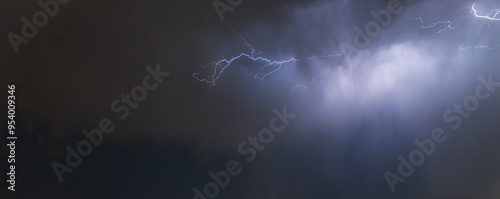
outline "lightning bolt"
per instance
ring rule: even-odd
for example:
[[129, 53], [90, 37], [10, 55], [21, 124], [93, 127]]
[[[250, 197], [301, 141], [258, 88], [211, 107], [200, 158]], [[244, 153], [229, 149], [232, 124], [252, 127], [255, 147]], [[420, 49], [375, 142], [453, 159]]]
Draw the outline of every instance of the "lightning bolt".
[[[470, 17], [475, 21], [481, 20], [489, 25], [493, 22], [500, 21], [500, 9], [494, 9], [488, 12], [482, 11], [477, 10], [475, 4], [471, 4], [473, 5], [469, 8], [464, 8], [460, 9], [455, 12], [456, 14], [460, 13], [464, 9], [468, 9], [468, 14], [458, 17], [453, 20], [440, 21], [425, 25], [424, 21], [422, 17], [413, 18], [413, 19], [420, 20], [422, 29], [429, 29], [438, 27], [442, 27], [438, 30], [438, 34], [448, 30], [453, 30], [457, 28], [462, 22], [465, 18]], [[492, 46], [488, 45], [480, 45], [463, 47], [459, 47], [460, 50], [481, 49], [493, 50], [500, 47], [500, 44]]]
[[[488, 26], [492, 24], [491, 23], [496, 21], [500, 21], [500, 9], [496, 9], [492, 10], [489, 12], [488, 13], [479, 11], [475, 9], [475, 4], [473, 4], [471, 8], [471, 12], [473, 13], [475, 19], [480, 19], [487, 20], [488, 24]], [[482, 49], [493, 50], [500, 46], [500, 44], [496, 44], [498, 45], [491, 46], [485, 45], [481, 45], [465, 47], [460, 47], [460, 50], [478, 49]], [[487, 14], [483, 15], [479, 14], [479, 12]]]
[[[211, 88], [216, 85], [227, 68], [235, 65], [238, 60], [249, 60], [257, 63], [258, 68], [254, 78], [262, 81], [269, 76], [281, 70], [284, 65], [291, 64], [306, 60], [329, 58], [343, 56], [344, 52], [325, 53], [321, 56], [316, 56], [305, 58], [301, 58], [291, 57], [287, 59], [277, 60], [270, 58], [261, 55], [261, 52], [256, 50], [246, 39], [246, 38], [236, 33], [235, 29], [231, 29], [235, 37], [241, 39], [248, 50], [230, 58], [223, 57], [219, 60], [213, 61], [205, 65], [199, 64], [201, 68], [205, 70], [204, 75], [199, 72], [192, 73], [192, 77], [201, 82], [209, 84]], [[475, 21], [478, 20], [485, 21], [489, 24], [493, 22], [500, 21], [500, 9], [495, 9], [488, 12], [476, 10], [476, 4], [472, 4], [472, 6], [462, 8], [456, 11], [454, 19], [435, 22], [428, 24], [425, 23], [423, 17], [411, 18], [420, 21], [420, 29], [429, 29], [438, 28], [437, 34], [439, 34], [449, 30], [454, 30], [460, 26], [466, 19], [471, 18]], [[483, 45], [460, 47], [460, 50], [477, 49], [482, 49], [493, 50], [500, 47], [500, 44], [493, 46]], [[298, 88], [307, 89], [316, 82], [317, 76], [314, 79], [306, 84], [299, 84], [290, 89], [293, 94]]]
[[[424, 20], [422, 17], [413, 18], [411, 19], [418, 20], [419, 20], [421, 24], [421, 28], [424, 29], [429, 29], [434, 28], [438, 26], [444, 25], [444, 27], [440, 28], [441, 29], [437, 32], [438, 34], [443, 32], [447, 30], [453, 30], [458, 27], [466, 16], [462, 16], [460, 17], [456, 17], [455, 19], [451, 20], [440, 21], [432, 23], [428, 25], [425, 25]], [[461, 8], [455, 12], [455, 16], [456, 15], [463, 10], [467, 9], [468, 10], [470, 8]]]
[[285, 60], [274, 60], [262, 56], [258, 56], [262, 53], [256, 50], [244, 37], [238, 34], [232, 29], [234, 35], [242, 40], [250, 52], [251, 53], [241, 53], [238, 55], [228, 59], [223, 56], [221, 60], [213, 61], [205, 65], [200, 64], [201, 68], [206, 69], [211, 71], [207, 77], [200, 78], [200, 72], [193, 73], [192, 77], [201, 82], [207, 83], [211, 87], [217, 85], [217, 81], [219, 80], [226, 69], [234, 64], [237, 60], [244, 59], [248, 59], [257, 62], [261, 65], [254, 76], [255, 79], [259, 79], [261, 82], [267, 77], [273, 74], [282, 69], [283, 65], [302, 61], [307, 60], [311, 60], [321, 58], [329, 58], [341, 56], [343, 55], [343, 51], [339, 53], [335, 52], [330, 53], [324, 52], [324, 55], [316, 57], [301, 58], [301, 59], [293, 57]]
[[451, 21], [450, 20], [444, 21], [435, 22], [429, 25], [424, 25], [424, 21], [422, 17], [413, 18], [413, 19], [420, 20], [422, 29], [428, 29], [433, 28], [439, 25], [443, 24], [447, 25], [445, 27], [440, 29], [437, 33], [441, 33], [445, 31], [450, 29], [452, 30], [456, 28], [461, 22], [463, 18], [463, 17], [456, 21], [455, 20]]
[[460, 50], [478, 49], [482, 49], [493, 50], [499, 47], [500, 47], [500, 44], [498, 44], [494, 46], [481, 45], [475, 46], [464, 47], [460, 47]]
[[323, 75], [326, 74], [326, 70], [324, 71], [318, 75], [313, 78], [312, 80], [305, 84], [300, 84], [293, 87], [291, 89], [290, 95], [294, 93], [296, 90], [297, 89], [307, 89], [305, 90], [309, 89], [310, 86], [315, 83], [318, 78]]
[[[486, 19], [492, 21], [500, 21], [500, 18], [497, 18], [497, 17], [500, 13], [500, 9], [495, 9], [491, 11], [486, 15], [479, 15], [477, 10], [475, 8], [475, 4], [473, 4], [471, 9], [476, 19], [477, 18]], [[491, 16], [492, 15], [494, 16]]]
[[[500, 9], [496, 9], [492, 10], [485, 15], [478, 14], [480, 13], [484, 13], [486, 12], [479, 11], [475, 8], [475, 4], [474, 4], [469, 8], [461, 8], [454, 13], [459, 14], [462, 10], [466, 9], [470, 12], [468, 14], [463, 16], [457, 17], [455, 19], [451, 20], [440, 21], [432, 23], [425, 25], [423, 18], [421, 17], [412, 18], [412, 19], [419, 20], [421, 24], [421, 28], [424, 29], [428, 29], [437, 27], [441, 27], [437, 33], [441, 33], [448, 30], [453, 30], [457, 28], [462, 22], [466, 17], [471, 17], [475, 19], [483, 19], [488, 20], [489, 24], [493, 21], [500, 21]], [[445, 25], [442, 28], [441, 25]]]
[[[273, 60], [260, 56], [261, 52], [256, 51], [247, 41], [243, 36], [239, 35], [233, 30], [232, 30], [235, 36], [243, 40], [244, 44], [247, 46], [251, 53], [242, 53], [229, 59], [222, 57], [222, 59], [217, 61], [213, 61], [203, 66], [199, 65], [202, 67], [213, 71], [209, 76], [204, 78], [200, 78], [200, 73], [198, 72], [193, 73], [193, 77], [199, 81], [207, 83], [212, 86], [216, 86], [218, 81], [223, 73], [228, 67], [232, 66], [235, 61], [246, 58], [250, 60], [258, 62], [263, 64], [258, 70], [257, 74], [255, 74], [254, 78], [257, 78], [263, 81], [263, 79], [281, 69], [282, 65], [284, 64], [301, 61], [293, 57], [286, 60]], [[271, 71], [265, 72], [266, 68], [267, 69], [271, 67], [275, 67]]]

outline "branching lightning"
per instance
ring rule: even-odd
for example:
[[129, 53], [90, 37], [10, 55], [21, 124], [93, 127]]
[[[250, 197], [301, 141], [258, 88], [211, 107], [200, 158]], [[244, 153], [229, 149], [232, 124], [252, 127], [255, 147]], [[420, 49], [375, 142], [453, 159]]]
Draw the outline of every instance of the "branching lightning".
[[441, 33], [448, 30], [453, 30], [457, 28], [462, 22], [466, 17], [471, 17], [474, 19], [483, 19], [488, 20], [488, 22], [496, 21], [500, 21], [500, 9], [495, 9], [491, 11], [484, 15], [478, 14], [481, 13], [486, 13], [481, 11], [476, 10], [475, 5], [474, 3], [470, 8], [462, 8], [456, 11], [456, 13], [460, 13], [461, 11], [465, 9], [469, 10], [469, 14], [462, 16], [456, 18], [452, 20], [448, 20], [435, 22], [428, 25], [425, 25], [424, 21], [422, 17], [417, 17], [412, 19], [420, 20], [421, 24], [421, 28], [424, 29], [428, 29], [432, 28], [439, 27], [444, 24], [444, 27], [440, 28], [438, 32], [436, 33]]
[[[495, 9], [488, 12], [478, 11], [474, 3], [470, 8], [466, 8], [469, 10], [469, 14], [459, 17], [453, 20], [441, 21], [435, 22], [428, 25], [424, 25], [424, 21], [422, 17], [413, 18], [421, 21], [421, 29], [429, 29], [437, 27], [441, 27], [441, 24], [445, 26], [439, 29], [438, 34], [448, 30], [453, 30], [457, 28], [466, 17], [470, 17], [474, 20], [480, 20], [485, 21], [489, 26], [493, 22], [500, 21], [500, 9]], [[460, 47], [460, 50], [481, 49], [493, 50], [500, 47], [500, 44], [498, 44], [493, 46], [489, 45], [478, 45], [474, 46]], [[460, 9], [455, 12], [458, 13], [465, 8]]]
[[[444, 27], [440, 28], [441, 29], [437, 32], [438, 34], [448, 30], [453, 30], [457, 28], [461, 23], [462, 21], [466, 16], [462, 16], [458, 17], [454, 18], [456, 19], [450, 20], [440, 21], [432, 23], [428, 25], [425, 25], [424, 20], [422, 17], [412, 18], [421, 22], [421, 28], [423, 29], [427, 29], [434, 28], [438, 26], [444, 25]], [[469, 8], [461, 8], [454, 13], [457, 14], [464, 10], [469, 10]]]
[[[247, 40], [247, 39], [233, 30], [233, 35], [242, 40], [247, 49], [247, 52], [243, 52], [233, 57], [229, 58], [222, 57], [220, 60], [213, 61], [204, 65], [200, 64], [201, 68], [206, 71], [205, 76], [199, 72], [192, 73], [192, 77], [201, 82], [209, 84], [212, 87], [217, 85], [217, 81], [219, 81], [225, 70], [232, 66], [236, 65], [236, 62], [240, 60], [249, 60], [256, 63], [258, 68], [254, 78], [262, 81], [269, 76], [281, 70], [284, 65], [297, 63], [298, 62], [307, 60], [320, 59], [344, 56], [344, 52], [325, 53], [321, 56], [315, 56], [307, 58], [299, 58], [293, 57], [281, 60], [277, 60], [270, 58], [261, 55], [261, 52], [256, 50]], [[455, 30], [462, 24], [471, 19], [475, 22], [478, 21], [488, 23], [489, 26], [492, 22], [500, 21], [500, 9], [495, 9], [488, 12], [477, 10], [475, 3], [470, 7], [465, 7], [456, 11], [453, 19], [429, 23], [424, 22], [424, 18], [420, 17], [412, 18], [415, 20], [419, 20], [421, 29], [437, 29], [437, 33], [440, 34], [446, 31]], [[324, 73], [321, 73], [305, 84], [300, 84], [291, 88], [291, 93], [294, 93], [298, 89], [308, 89]], [[483, 45], [460, 47], [460, 50], [477, 49], [481, 49], [494, 50], [500, 47], [500, 43], [496, 45]], [[408, 55], [406, 49], [404, 54]]]
[[433, 23], [429, 25], [424, 25], [424, 21], [422, 17], [418, 17], [413, 19], [420, 20], [422, 29], [426, 29], [433, 28], [442, 24], [445, 24], [445, 27], [441, 28], [437, 33], [441, 33], [445, 31], [450, 29], [452, 30], [456, 28], [461, 22], [464, 17], [460, 18], [457, 20], [450, 21], [450, 20], [445, 21], [441, 21]]
[[226, 69], [234, 64], [235, 61], [246, 58], [250, 60], [255, 61], [262, 64], [258, 69], [256, 74], [254, 76], [255, 79], [259, 79], [261, 82], [267, 77], [280, 70], [284, 64], [294, 63], [306, 60], [310, 60], [320, 58], [329, 58], [333, 57], [342, 56], [342, 52], [338, 53], [334, 52], [330, 53], [325, 52], [323, 56], [304, 58], [298, 58], [292, 57], [288, 59], [284, 60], [274, 60], [262, 56], [258, 56], [262, 53], [257, 51], [256, 51], [254, 47], [242, 36], [238, 34], [233, 30], [232, 30], [235, 36], [241, 39], [247, 47], [251, 53], [242, 53], [229, 59], [223, 57], [217, 61], [213, 61], [205, 65], [200, 65], [201, 67], [212, 71], [208, 77], [201, 78], [199, 72], [193, 73], [193, 77], [199, 81], [204, 82], [212, 86], [216, 86], [219, 79]]
[[[472, 11], [476, 19], [477, 18], [486, 19], [492, 21], [500, 21], [500, 9], [495, 9], [491, 11], [486, 15], [482, 15], [478, 14], [478, 12], [475, 8], [475, 4], [473, 4], [471, 8]], [[498, 16], [499, 18], [496, 17]]]
[[[198, 81], [207, 83], [212, 86], [216, 86], [217, 82], [225, 70], [232, 65], [236, 61], [240, 59], [247, 58], [253, 61], [259, 62], [264, 64], [258, 69], [257, 75], [255, 74], [254, 78], [258, 78], [262, 81], [266, 77], [272, 74], [281, 69], [282, 65], [288, 63], [296, 62], [301, 60], [292, 57], [286, 60], [276, 61], [278, 60], [273, 60], [260, 56], [260, 52], [257, 52], [247, 41], [243, 36], [239, 35], [233, 30], [234, 35], [242, 39], [244, 43], [248, 48], [252, 52], [248, 53], [241, 53], [238, 55], [229, 59], [224, 58], [224, 57], [220, 60], [211, 62], [206, 65], [202, 66], [202, 68], [206, 68], [210, 70], [214, 70], [212, 74], [205, 78], [199, 78], [200, 73], [198, 72], [194, 73], [192, 76], [198, 80]], [[263, 72], [270, 67], [275, 67], [274, 69], [268, 72]]]
[[295, 86], [291, 88], [291, 90], [290, 94], [293, 94], [296, 90], [297, 89], [307, 89], [305, 90], [309, 89], [309, 88], [312, 84], [316, 83], [317, 79], [321, 76], [327, 73], [325, 72], [327, 71], [323, 71], [323, 72], [313, 78], [312, 80], [305, 84], [300, 84]]

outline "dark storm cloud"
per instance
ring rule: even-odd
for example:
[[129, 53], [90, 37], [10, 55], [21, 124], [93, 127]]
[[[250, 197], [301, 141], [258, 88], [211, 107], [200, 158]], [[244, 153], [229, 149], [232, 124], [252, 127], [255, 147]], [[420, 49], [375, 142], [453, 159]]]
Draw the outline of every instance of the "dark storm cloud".
[[[344, 168], [348, 176], [339, 183], [352, 188], [343, 191], [353, 196], [363, 198], [375, 193], [383, 195], [389, 191], [382, 173], [398, 166], [397, 155], [409, 155], [413, 148], [413, 140], [429, 135], [432, 129], [438, 127], [449, 128], [442, 118], [443, 112], [455, 103], [461, 103], [464, 96], [473, 93], [479, 75], [487, 75], [492, 71], [497, 76], [494, 63], [498, 63], [498, 58], [488, 50], [469, 51], [459, 49], [466, 46], [485, 45], [493, 46], [500, 42], [496, 37], [497, 27], [473, 18], [470, 12], [472, 4], [483, 5], [481, 9], [487, 11], [492, 7], [499, 6], [493, 1], [472, 2], [468, 1], [403, 1], [404, 11], [393, 18], [391, 24], [363, 50], [361, 55], [353, 57], [361, 77], [347, 77], [337, 72], [337, 68], [347, 69], [348, 65], [342, 60], [312, 61], [304, 63], [292, 63], [263, 82], [264, 87], [280, 84], [285, 90], [292, 85], [312, 80], [315, 74], [326, 71], [327, 75], [319, 79], [307, 91], [291, 96], [295, 108], [300, 109], [302, 118], [297, 125], [303, 128], [301, 133], [316, 137], [318, 126], [325, 126], [333, 134], [328, 137], [346, 141], [330, 148], [344, 152]], [[279, 60], [294, 57], [302, 58], [338, 51], [340, 41], [353, 45], [354, 27], [362, 27], [371, 20], [370, 10], [382, 10], [387, 2], [323, 1], [295, 7], [284, 6], [285, 12], [276, 12], [276, 16], [287, 20], [259, 21], [250, 25], [232, 25], [257, 50], [263, 51], [263, 56]], [[424, 184], [441, 177], [425, 177], [437, 167], [458, 167], [454, 164], [434, 163], [430, 160], [427, 167], [422, 168], [403, 185], [398, 185], [404, 192], [416, 194], [413, 190], [418, 190], [416, 182], [422, 180]], [[227, 56], [249, 51], [236, 36], [227, 43], [217, 40], [222, 52], [212, 51]], [[463, 20], [454, 28], [438, 34], [447, 24], [421, 30], [420, 25], [428, 25], [438, 21], [452, 21], [456, 24], [458, 20]], [[247, 64], [234, 64], [225, 76], [244, 75], [235, 71], [247, 70], [248, 67], [259, 67], [259, 63]], [[475, 128], [484, 133], [495, 130], [477, 128], [485, 124], [478, 120], [470, 120], [467, 128]], [[495, 118], [493, 114], [482, 109], [474, 114], [482, 118]], [[433, 189], [433, 195], [451, 195], [450, 190], [444, 189], [440, 191]], [[491, 156], [492, 151], [475, 151], [483, 157]], [[275, 96], [274, 87], [264, 94], [268, 97]], [[354, 130], [362, 121], [367, 121], [362, 129]], [[495, 194], [490, 188], [485, 195], [492, 198]], [[470, 163], [467, 167], [471, 169], [481, 164]], [[280, 164], [272, 158], [266, 164]], [[374, 116], [382, 113], [387, 114], [389, 118]], [[369, 152], [380, 161], [370, 160]], [[235, 79], [228, 82], [222, 80], [220, 84], [229, 83], [235, 84]], [[380, 185], [375, 189], [368, 188], [374, 183]], [[496, 110], [498, 106], [493, 103], [488, 105]], [[240, 51], [234, 51], [237, 45], [241, 46]], [[422, 17], [424, 24], [420, 23], [417, 17]], [[311, 151], [303, 156], [313, 156]], [[357, 188], [368, 192], [356, 192]], [[240, 81], [243, 86], [249, 81]], [[490, 184], [498, 183], [496, 178]], [[300, 169], [305, 166], [294, 165]], [[325, 146], [324, 150], [333, 150]], [[420, 195], [429, 195], [425, 191]], [[339, 175], [334, 178], [342, 179]]]
[[[359, 55], [353, 57], [357, 76], [350, 76], [345, 73], [349, 68], [344, 56], [314, 59], [283, 65], [283, 69], [261, 81], [253, 78], [260, 64], [249, 60], [238, 61], [226, 71], [216, 86], [207, 91], [208, 85], [197, 81], [190, 75], [203, 70], [199, 66], [221, 58], [250, 52], [242, 40], [234, 35], [231, 29], [245, 38], [261, 55], [275, 60], [317, 57], [340, 51], [339, 43], [344, 42], [354, 45], [354, 27], [362, 28], [373, 19], [369, 11], [386, 9], [388, 1], [245, 1], [231, 12], [225, 13], [224, 23], [220, 21], [210, 1], [73, 1], [39, 33], [36, 39], [23, 46], [19, 55], [14, 56], [10, 45], [2, 39], [2, 52], [10, 53], [5, 60], [10, 77], [2, 73], [2, 80], [16, 81], [24, 91], [19, 93], [21, 112], [27, 113], [26, 132], [35, 137], [31, 143], [48, 154], [30, 153], [30, 157], [41, 157], [36, 162], [46, 167], [35, 172], [47, 172], [41, 176], [57, 182], [49, 165], [53, 159], [63, 158], [65, 145], [73, 145], [82, 138], [80, 130], [95, 128], [99, 118], [114, 116], [108, 105], [123, 92], [127, 92], [142, 79], [145, 66], [159, 63], [172, 74], [161, 87], [148, 95], [148, 99], [132, 112], [127, 122], [117, 123], [117, 132], [105, 138], [103, 146], [67, 179], [71, 184], [44, 185], [48, 195], [64, 196], [85, 193], [84, 197], [112, 196], [156, 198], [169, 197], [192, 198], [192, 187], [201, 187], [211, 180], [207, 172], [223, 170], [228, 159], [243, 160], [247, 157], [237, 154], [238, 144], [267, 125], [272, 115], [272, 108], [286, 105], [299, 116], [250, 164], [243, 165], [244, 173], [233, 178], [231, 183], [218, 198], [434, 198], [456, 197], [471, 198], [477, 193], [482, 198], [493, 198], [498, 195], [498, 160], [494, 154], [498, 128], [494, 119], [499, 110], [498, 101], [500, 94], [496, 93], [477, 110], [450, 139], [403, 184], [397, 184], [397, 193], [391, 193], [383, 176], [385, 170], [396, 171], [399, 155], [406, 156], [415, 148], [414, 139], [428, 137], [432, 129], [438, 127], [449, 128], [442, 118], [444, 111], [473, 93], [479, 75], [493, 74], [494, 80], [500, 80], [497, 50], [474, 49], [465, 51], [458, 48], [477, 45], [493, 45], [500, 43], [498, 23], [487, 24], [471, 17], [468, 8], [474, 3], [483, 11], [500, 6], [497, 1], [401, 1], [404, 8]], [[34, 6], [20, 12], [2, 12], [2, 18], [9, 22], [1, 31], [19, 31], [21, 26], [19, 18], [38, 9]], [[439, 21], [454, 20], [467, 15], [456, 29], [437, 34], [443, 26], [422, 30], [420, 22], [412, 18], [422, 17], [426, 25]], [[290, 95], [291, 86], [311, 82], [316, 77], [308, 89], [299, 89]], [[7, 6], [13, 3], [2, 3], [2, 11]], [[27, 1], [22, 4], [33, 5]]]

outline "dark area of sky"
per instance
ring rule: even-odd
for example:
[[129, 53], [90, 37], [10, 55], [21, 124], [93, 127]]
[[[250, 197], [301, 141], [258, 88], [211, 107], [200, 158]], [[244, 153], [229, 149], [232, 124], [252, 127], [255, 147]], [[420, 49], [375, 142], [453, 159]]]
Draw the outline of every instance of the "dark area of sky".
[[[213, 198], [270, 199], [337, 198], [341, 199], [390, 198], [466, 199], [471, 198], [498, 199], [500, 195], [499, 121], [500, 77], [500, 3], [496, 0], [376, 0], [294, 0], [256, 1], [242, 0], [184, 1], [136, 0], [64, 0], [16, 1], [0, 0], [0, 45], [2, 116], [8, 114], [8, 85], [15, 84], [16, 117], [15, 164], [9, 163], [8, 117], [1, 121], [0, 198], [179, 198], [208, 199]], [[10, 165], [15, 165], [15, 193], [9, 177]]]

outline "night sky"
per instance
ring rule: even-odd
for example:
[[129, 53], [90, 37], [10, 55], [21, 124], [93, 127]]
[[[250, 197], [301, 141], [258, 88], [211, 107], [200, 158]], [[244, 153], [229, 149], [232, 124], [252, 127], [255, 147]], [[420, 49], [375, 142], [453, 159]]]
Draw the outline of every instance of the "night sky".
[[[7, 115], [7, 85], [16, 84], [16, 192], [9, 191], [8, 175], [2, 174], [0, 198], [79, 198], [298, 199], [327, 198], [352, 199], [449, 199], [500, 199], [500, 104], [500, 0], [308, 0], [275, 0], [271, 1], [229, 0], [166, 1], [154, 0], [16, 0], [0, 0], [0, 53], [3, 115]], [[9, 173], [6, 121], [2, 122], [0, 173]]]

